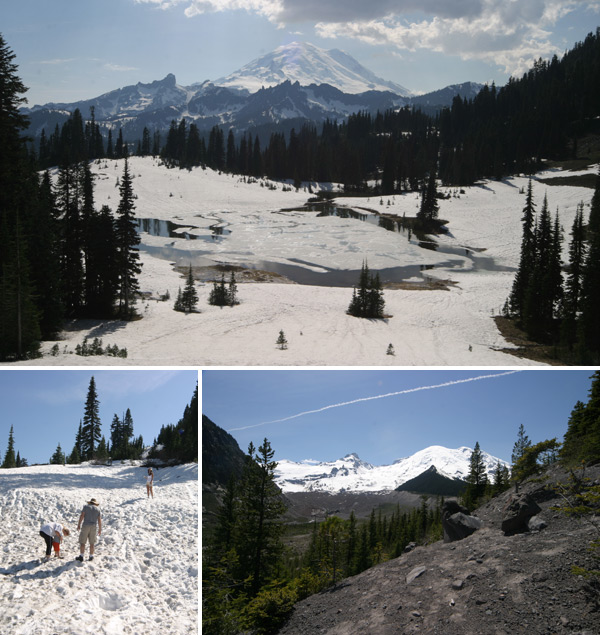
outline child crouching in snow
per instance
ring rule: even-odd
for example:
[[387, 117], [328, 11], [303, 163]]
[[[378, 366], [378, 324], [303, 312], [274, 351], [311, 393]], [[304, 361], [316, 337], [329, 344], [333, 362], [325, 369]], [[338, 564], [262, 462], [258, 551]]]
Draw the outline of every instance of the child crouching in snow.
[[46, 553], [43, 560], [46, 561], [50, 559], [53, 542], [58, 542], [58, 550], [55, 546], [55, 552], [57, 552], [60, 547], [60, 543], [63, 538], [63, 534], [66, 536], [70, 535], [70, 531], [62, 526], [60, 523], [50, 522], [43, 525], [42, 526], [39, 533], [41, 537], [45, 540], [46, 546]]

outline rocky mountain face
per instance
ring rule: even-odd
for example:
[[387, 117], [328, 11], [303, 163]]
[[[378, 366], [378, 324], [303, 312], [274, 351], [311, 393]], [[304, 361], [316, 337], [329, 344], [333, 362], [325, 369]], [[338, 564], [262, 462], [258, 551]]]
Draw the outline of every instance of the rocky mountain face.
[[[323, 462], [307, 460], [299, 462], [280, 460], [276, 472], [276, 482], [284, 492], [317, 491], [340, 492], [356, 492], [394, 490], [406, 482], [422, 475], [435, 467], [439, 482], [446, 486], [466, 477], [470, 469], [471, 448], [464, 447], [451, 449], [440, 446], [430, 446], [408, 457], [396, 460], [392, 465], [375, 466], [360, 459], [357, 454], [353, 453], [335, 461]], [[499, 461], [505, 465], [504, 461], [483, 452], [483, 458], [490, 480]], [[426, 476], [421, 476], [421, 484], [426, 480]]]
[[259, 131], [267, 136], [275, 125], [300, 128], [304, 122], [320, 123], [328, 119], [342, 121], [354, 112], [365, 111], [374, 113], [416, 104], [428, 109], [451, 105], [453, 95], [472, 96], [474, 84], [455, 85], [427, 96], [411, 97], [409, 91], [400, 85], [379, 78], [348, 55], [338, 50], [324, 51], [311, 45], [297, 43], [279, 49], [253, 62], [225, 78], [184, 86], [178, 84], [175, 75], [169, 74], [161, 80], [124, 87], [93, 98], [71, 103], [51, 103], [23, 109], [30, 119], [30, 133], [37, 138], [44, 128], [48, 136], [77, 109], [88, 119], [93, 106], [95, 119], [105, 134], [111, 129], [122, 129], [125, 140], [136, 141], [141, 138], [144, 127], [151, 131], [166, 131], [173, 120], [185, 119], [196, 124], [201, 132], [206, 132], [216, 125], [233, 128], [238, 133], [247, 130]]
[[231, 476], [239, 478], [242, 473], [246, 457], [232, 436], [209, 419], [206, 415], [202, 415], [202, 485], [214, 485], [224, 487]]
[[[453, 635], [526, 633], [532, 635], [555, 633], [590, 635], [600, 632], [600, 584], [597, 575], [587, 578], [573, 573], [572, 566], [598, 570], [598, 562], [589, 548], [591, 542], [599, 537], [598, 517], [572, 518], [552, 508], [563, 502], [552, 490], [554, 483], [567, 481], [567, 473], [555, 466], [541, 479], [533, 479], [521, 487], [518, 496], [513, 488], [474, 512], [480, 528], [461, 540], [417, 547], [397, 558], [374, 567], [356, 576], [340, 581], [336, 586], [297, 603], [286, 625], [277, 632], [281, 635], [338, 635], [435, 633]], [[530, 516], [517, 532], [504, 530], [520, 511], [525, 496], [536, 513], [535, 522]], [[586, 471], [592, 482], [600, 483], [600, 465]]]

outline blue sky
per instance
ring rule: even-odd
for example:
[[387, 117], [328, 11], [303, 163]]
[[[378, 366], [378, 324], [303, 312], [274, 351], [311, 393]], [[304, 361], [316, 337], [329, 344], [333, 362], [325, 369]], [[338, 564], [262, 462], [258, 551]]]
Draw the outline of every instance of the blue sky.
[[[229, 431], [245, 452], [251, 440], [257, 448], [266, 436], [275, 451], [275, 459], [299, 459], [334, 460], [354, 451], [362, 459], [376, 465], [388, 464], [431, 445], [442, 445], [450, 448], [473, 447], [478, 440], [481, 449], [509, 462], [520, 423], [533, 443], [555, 437], [562, 441], [571, 411], [577, 401], [587, 402], [592, 370], [525, 370], [508, 374], [502, 370], [235, 370], [204, 370], [202, 374], [202, 412], [218, 425]], [[280, 421], [300, 413], [350, 401], [450, 382], [463, 382], [436, 388], [355, 403]], [[489, 375], [498, 376], [467, 382], [462, 380]], [[239, 430], [232, 429], [246, 426], [257, 426]]]
[[179, 83], [185, 85], [225, 76], [263, 54], [291, 41], [307, 41], [326, 49], [344, 49], [370, 70], [415, 92], [426, 92], [465, 81], [506, 83], [510, 75], [520, 76], [537, 57], [547, 58], [563, 52], [600, 25], [600, 2], [575, 0], [313, 0], [53, 0], [24, 0], [0, 3], [0, 31], [17, 57], [20, 77], [29, 88], [29, 104], [87, 99], [129, 84], [152, 81], [174, 72]]
[[15, 450], [31, 464], [47, 463], [59, 444], [67, 454], [71, 452], [79, 424], [82, 418], [91, 377], [95, 379], [103, 435], [108, 441], [110, 437], [110, 425], [115, 413], [121, 418], [129, 407], [133, 418], [135, 437], [142, 435], [145, 443], [150, 445], [164, 424], [177, 424], [191, 400], [198, 380], [198, 371], [162, 370], [0, 370], [0, 454], [3, 461], [7, 448], [10, 426], [14, 426]]

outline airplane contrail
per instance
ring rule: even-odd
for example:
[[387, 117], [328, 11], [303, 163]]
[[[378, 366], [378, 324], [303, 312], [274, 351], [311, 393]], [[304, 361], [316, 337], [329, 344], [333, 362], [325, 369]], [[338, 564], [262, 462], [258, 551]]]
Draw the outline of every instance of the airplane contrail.
[[244, 430], [275, 423], [279, 423], [287, 421], [307, 415], [321, 412], [331, 409], [363, 402], [426, 390], [430, 390], [465, 383], [491, 378], [495, 378], [521, 372], [526, 369], [518, 369], [499, 373], [451, 381], [435, 385], [418, 387], [369, 397], [360, 398], [349, 401], [339, 403], [325, 406], [317, 409], [301, 412], [287, 417], [275, 420], [262, 422], [255, 424], [239, 427], [229, 429], [228, 432]]

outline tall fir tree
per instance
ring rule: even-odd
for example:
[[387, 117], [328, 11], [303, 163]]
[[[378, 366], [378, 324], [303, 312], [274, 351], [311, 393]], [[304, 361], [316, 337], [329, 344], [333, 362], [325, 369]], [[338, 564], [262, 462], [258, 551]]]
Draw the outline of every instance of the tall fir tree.
[[12, 424], [9, 433], [8, 443], [7, 448], [2, 465], [2, 468], [13, 468], [17, 467], [14, 446], [14, 432]]
[[23, 96], [27, 89], [18, 76], [15, 56], [0, 33], [0, 257], [0, 359], [11, 359], [28, 357], [35, 352], [40, 335], [39, 325], [40, 317], [36, 304], [28, 251], [27, 219], [38, 200], [34, 168], [27, 155], [23, 133], [29, 124], [28, 119], [19, 110], [26, 100]]
[[520, 259], [518, 268], [513, 285], [509, 301], [510, 311], [520, 321], [522, 320], [525, 307], [525, 300], [531, 277], [535, 263], [535, 240], [534, 236], [535, 218], [535, 205], [533, 200], [532, 181], [530, 177], [528, 184], [525, 206], [523, 210], [522, 222], [523, 226]]
[[139, 291], [139, 285], [137, 277], [141, 272], [141, 267], [138, 247], [140, 240], [134, 215], [135, 204], [131, 176], [129, 170], [128, 160], [125, 159], [123, 172], [120, 185], [120, 201], [117, 210], [117, 217], [115, 231], [117, 254], [119, 289], [119, 315], [125, 319], [131, 319], [133, 314], [133, 306], [136, 295]]
[[95, 458], [95, 453], [101, 438], [101, 423], [99, 415], [99, 404], [94, 376], [92, 376], [89, 384], [88, 391], [84, 408], [84, 415], [82, 420], [81, 435], [81, 458], [84, 460], [90, 460]]
[[531, 442], [525, 432], [524, 424], [520, 424], [518, 431], [517, 440], [514, 445], [511, 456], [511, 464], [514, 465], [521, 459], [526, 449], [531, 446]]
[[256, 453], [253, 443], [249, 445], [247, 462], [240, 486], [240, 495], [239, 518], [243, 520], [238, 529], [238, 552], [243, 579], [249, 578], [249, 594], [255, 596], [264, 584], [275, 578], [283, 551], [282, 535], [283, 527], [281, 518], [286, 508], [279, 489], [275, 482], [275, 470], [278, 464], [273, 459], [275, 453], [266, 437]]

